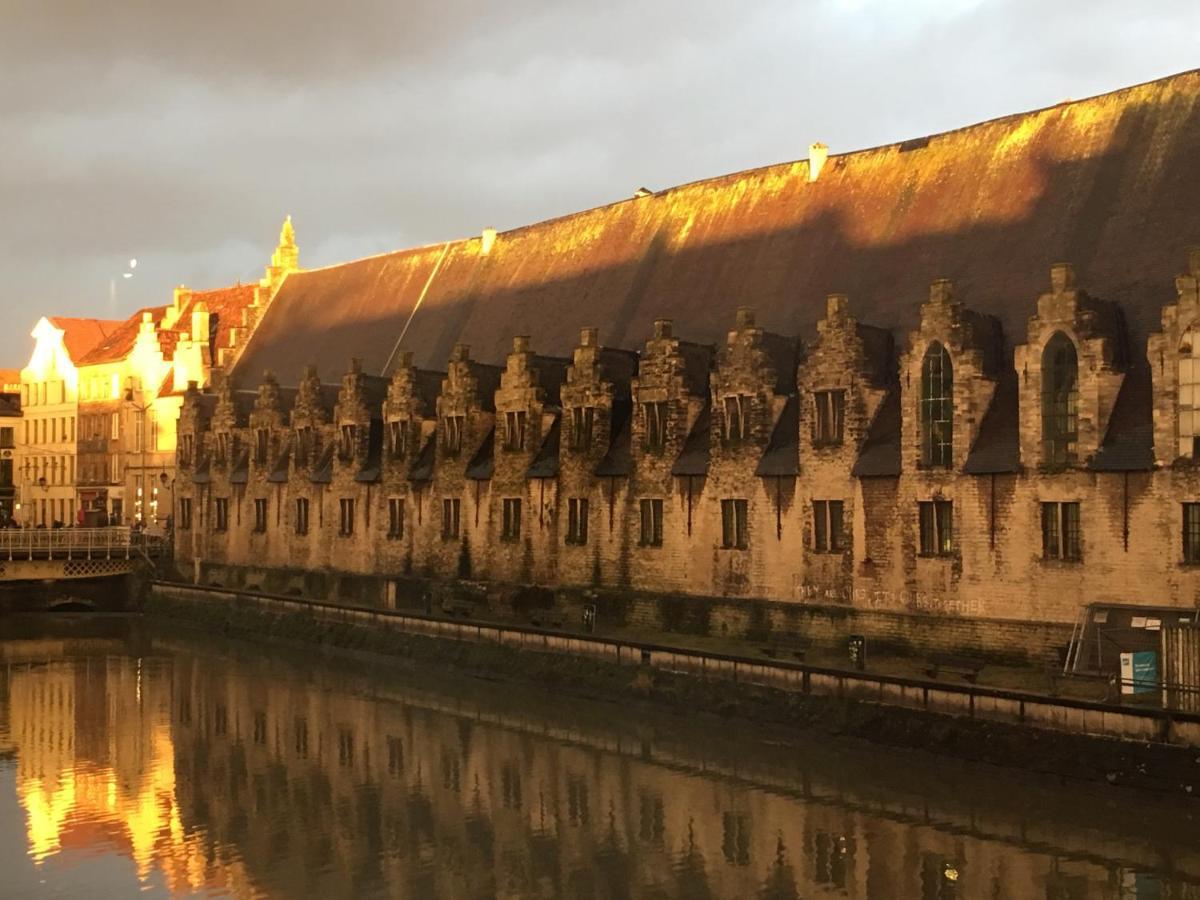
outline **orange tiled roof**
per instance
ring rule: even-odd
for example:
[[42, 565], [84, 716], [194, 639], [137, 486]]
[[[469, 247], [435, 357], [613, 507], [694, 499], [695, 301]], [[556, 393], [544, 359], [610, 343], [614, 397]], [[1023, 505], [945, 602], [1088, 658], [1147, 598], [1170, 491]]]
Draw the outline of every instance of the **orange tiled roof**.
[[119, 320], [106, 320], [90, 318], [80, 318], [57, 316], [51, 316], [47, 319], [57, 328], [64, 332], [64, 345], [72, 360], [78, 365], [80, 359], [119, 328], [124, 323]]
[[579, 326], [597, 325], [606, 346], [640, 348], [658, 316], [675, 318], [679, 336], [708, 343], [722, 340], [740, 304], [755, 306], [761, 328], [787, 335], [811, 335], [828, 293], [846, 292], [858, 320], [900, 330], [914, 327], [931, 280], [950, 277], [965, 304], [1002, 320], [1009, 343], [1021, 341], [1052, 262], [1071, 261], [1088, 292], [1122, 304], [1136, 343], [1157, 324], [1191, 244], [1200, 243], [1195, 187], [1200, 181], [1200, 70], [1091, 98], [1001, 118], [948, 132], [830, 157], [813, 182], [808, 160], [773, 165], [692, 183], [501, 233], [485, 255], [480, 237], [391, 253], [288, 276], [237, 365], [235, 375], [254, 381], [268, 368], [293, 385], [306, 362], [316, 363], [326, 379], [344, 371], [350, 355], [361, 357], [366, 373], [381, 374], [395, 349], [411, 349], [417, 366], [442, 370], [455, 342], [467, 342], [482, 362], [503, 362], [513, 335], [528, 334], [539, 353], [567, 355], [577, 342]]
[[181, 314], [177, 328], [183, 331], [191, 331], [191, 314], [196, 304], [201, 301], [205, 302], [210, 315], [210, 345], [212, 349], [229, 347], [229, 328], [240, 327], [242, 320], [242, 312], [254, 302], [256, 285], [252, 284], [233, 286], [205, 291], [195, 291]]
[[154, 322], [159, 323], [169, 307], [163, 306], [141, 308], [125, 320], [101, 342], [93, 347], [83, 358], [75, 360], [77, 366], [114, 362], [123, 359], [132, 349], [139, 331], [144, 313], [150, 312]]

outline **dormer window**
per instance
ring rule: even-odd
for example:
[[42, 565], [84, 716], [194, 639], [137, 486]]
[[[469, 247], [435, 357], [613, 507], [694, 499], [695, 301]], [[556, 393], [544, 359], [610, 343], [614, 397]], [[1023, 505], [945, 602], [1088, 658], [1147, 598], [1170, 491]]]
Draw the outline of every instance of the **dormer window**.
[[1072, 464], [1075, 460], [1078, 431], [1078, 367], [1076, 350], [1072, 341], [1062, 332], [1057, 332], [1046, 345], [1042, 359], [1042, 415], [1043, 463], [1048, 466], [1059, 467]]
[[814, 446], [837, 446], [842, 444], [844, 439], [844, 424], [845, 392], [841, 390], [825, 390], [814, 392], [814, 406], [815, 410], [813, 440]]
[[665, 447], [668, 412], [668, 404], [664, 401], [642, 403], [646, 449], [651, 451], [659, 451]]
[[353, 424], [343, 424], [340, 428], [339, 457], [344, 461], [352, 460], [357, 446], [357, 426]]
[[228, 432], [218, 432], [216, 435], [215, 458], [217, 463], [223, 465], [228, 461], [228, 454], [229, 436]]
[[505, 437], [504, 446], [506, 450], [515, 451], [526, 449], [526, 433], [527, 415], [525, 411], [510, 411], [505, 413]]
[[269, 429], [261, 428], [256, 430], [255, 435], [255, 462], [260, 465], [264, 465], [268, 462], [269, 448]]
[[461, 452], [462, 443], [465, 420], [465, 416], [445, 416], [442, 420], [442, 444], [444, 453], [449, 456], [454, 456]]
[[1196, 460], [1198, 445], [1200, 445], [1200, 331], [1190, 331], [1185, 334], [1180, 349], [1179, 376], [1179, 455]]
[[312, 427], [307, 425], [296, 428], [296, 461], [298, 465], [305, 465], [309, 463], [312, 458], [314, 451], [314, 436]]
[[953, 371], [950, 357], [943, 345], [935, 342], [929, 347], [922, 364], [920, 411], [921, 445], [921, 459], [923, 466], [947, 468], [952, 467], [953, 445]]
[[393, 460], [402, 458], [407, 454], [408, 420], [394, 420], [389, 422], [389, 443]]
[[735, 395], [724, 398], [724, 436], [726, 445], [737, 445], [747, 440], [750, 434], [749, 417], [751, 406], [751, 397], [744, 395]]
[[586, 451], [591, 448], [594, 417], [595, 411], [593, 407], [573, 407], [571, 411], [570, 448], [577, 451]]

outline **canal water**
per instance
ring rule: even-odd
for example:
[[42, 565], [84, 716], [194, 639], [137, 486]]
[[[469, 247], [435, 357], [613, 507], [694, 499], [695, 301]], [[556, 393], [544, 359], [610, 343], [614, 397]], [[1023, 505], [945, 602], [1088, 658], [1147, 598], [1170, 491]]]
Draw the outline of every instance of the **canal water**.
[[1093, 898], [1200, 898], [1200, 805], [1103, 786], [1073, 784], [858, 744], [657, 712], [650, 706], [595, 703], [393, 662], [321, 656], [268, 644], [231, 643], [136, 619], [57, 618], [9, 621], [0, 642], [0, 897], [111, 897], [150, 896], [480, 898], [864, 898], [1089, 900]]

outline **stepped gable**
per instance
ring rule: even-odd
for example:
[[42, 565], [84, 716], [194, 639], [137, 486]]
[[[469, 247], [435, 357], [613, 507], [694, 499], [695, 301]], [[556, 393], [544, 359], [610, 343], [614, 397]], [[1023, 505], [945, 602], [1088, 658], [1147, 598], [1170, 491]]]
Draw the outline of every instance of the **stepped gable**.
[[512, 334], [526, 334], [544, 354], [570, 354], [582, 321], [601, 322], [599, 343], [612, 347], [639, 347], [655, 318], [674, 318], [692, 341], [718, 343], [737, 305], [754, 305], [761, 328], [784, 335], [807, 335], [821, 316], [827, 293], [850, 293], [861, 320], [908, 331], [919, 324], [919, 303], [932, 278], [950, 278], [970, 309], [999, 318], [1008, 336], [1021, 336], [1050, 264], [1070, 260], [1093, 295], [1122, 304], [1138, 348], [1170, 299], [1180, 255], [1197, 240], [1194, 203], [1200, 166], [1200, 70], [1099, 96], [1005, 117], [936, 135], [829, 157], [813, 181], [806, 160], [750, 170], [651, 193], [502, 233], [407, 250], [288, 276], [243, 358], [250, 371], [293, 371], [287, 360], [304, 357], [331, 369], [350, 352], [363, 358], [365, 372], [383, 373], [396, 348], [412, 350], [417, 367], [440, 368], [456, 341], [472, 344], [480, 361], [503, 362]]

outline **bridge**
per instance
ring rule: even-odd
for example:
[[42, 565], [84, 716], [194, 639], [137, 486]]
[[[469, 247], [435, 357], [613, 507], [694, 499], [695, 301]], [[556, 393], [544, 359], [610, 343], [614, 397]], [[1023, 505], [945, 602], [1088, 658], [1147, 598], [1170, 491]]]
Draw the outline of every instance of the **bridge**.
[[128, 575], [139, 562], [168, 552], [169, 545], [162, 540], [135, 533], [127, 527], [79, 528], [72, 527], [56, 529], [0, 529], [0, 582], [41, 581], [56, 581]]

